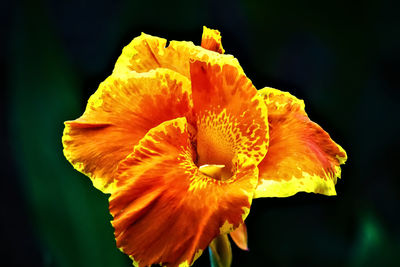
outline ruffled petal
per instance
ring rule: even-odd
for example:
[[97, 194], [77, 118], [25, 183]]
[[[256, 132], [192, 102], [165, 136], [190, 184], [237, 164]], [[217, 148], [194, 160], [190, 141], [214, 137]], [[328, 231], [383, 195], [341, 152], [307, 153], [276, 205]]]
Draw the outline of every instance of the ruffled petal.
[[120, 161], [124, 159], [132, 152], [134, 147], [147, 131], [164, 121], [185, 115], [191, 108], [191, 100], [190, 81], [185, 77], [170, 70], [162, 69], [143, 74], [132, 72], [121, 75], [114, 74], [104, 81], [90, 98], [84, 114], [76, 120], [65, 122], [64, 134], [62, 139], [64, 147], [64, 154], [74, 167], [91, 178], [95, 187], [106, 193], [112, 193], [114, 174]]
[[[190, 67], [189, 62], [192, 60], [207, 60], [214, 57], [218, 53], [204, 48], [200, 46], [195, 46], [192, 42], [184, 41], [171, 41], [167, 47], [167, 40], [163, 38], [157, 37], [143, 33], [138, 37], [134, 38], [129, 45], [124, 48], [121, 55], [117, 61], [113, 72], [126, 72], [135, 71], [140, 73], [159, 68], [166, 68], [177, 72], [187, 77], [190, 77]], [[226, 55], [226, 57], [233, 59], [234, 57], [230, 55]]]
[[249, 211], [255, 186], [258, 180], [258, 171], [255, 164], [247, 161], [247, 165], [237, 166], [237, 172], [232, 179], [225, 181], [216, 180], [202, 174], [193, 162], [195, 151], [193, 150], [185, 118], [178, 118], [173, 120], [165, 122], [150, 130], [135, 148], [133, 153], [120, 164], [117, 176], [116, 191], [110, 196], [110, 211], [113, 216], [112, 226], [114, 226], [117, 245], [121, 250], [132, 258], [135, 266], [148, 266], [152, 264], [161, 264], [165, 266], [190, 266], [216, 236], [228, 233], [243, 222]]
[[268, 148], [268, 118], [266, 105], [261, 97], [257, 95], [257, 91], [251, 82], [237, 66], [237, 61], [226, 58], [223, 54], [207, 62], [197, 61], [191, 62], [191, 75], [194, 118], [193, 124], [197, 129], [197, 139], [198, 165], [209, 164], [220, 164], [226, 166], [227, 173], [234, 173], [232, 167], [237, 160], [237, 156], [241, 155], [253, 160], [258, 164], [264, 157]]
[[217, 30], [210, 29], [204, 26], [203, 27], [203, 32], [202, 37], [201, 46], [206, 49], [217, 52], [223, 55], [225, 51], [222, 46], [220, 32]]
[[263, 96], [268, 106], [270, 131], [270, 141], [268, 153], [262, 162], [258, 166], [260, 174], [259, 181], [254, 197], [287, 197], [302, 191], [331, 195], [336, 195], [335, 186], [337, 178], [340, 177], [340, 165], [345, 163], [347, 156], [345, 151], [330, 138], [329, 134], [324, 131], [320, 126], [310, 120], [304, 110], [304, 102], [285, 92], [270, 88], [265, 88], [259, 91], [259, 94]]

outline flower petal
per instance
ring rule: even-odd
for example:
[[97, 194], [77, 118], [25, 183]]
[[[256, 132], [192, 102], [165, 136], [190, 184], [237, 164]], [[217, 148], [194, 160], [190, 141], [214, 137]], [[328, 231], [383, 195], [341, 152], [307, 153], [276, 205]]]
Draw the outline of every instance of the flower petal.
[[224, 54], [225, 51], [222, 46], [220, 32], [217, 30], [213, 30], [203, 26], [203, 33], [202, 37], [201, 46], [206, 49], [220, 53], [220, 54]]
[[120, 164], [117, 177], [116, 189], [110, 198], [110, 211], [114, 218], [112, 222], [115, 229], [117, 246], [134, 260], [135, 266], [146, 266], [160, 263], [164, 266], [189, 266], [202, 252], [216, 236], [228, 233], [241, 224], [248, 213], [253, 196], [253, 192], [258, 180], [258, 173], [255, 163], [237, 167], [238, 171], [234, 177], [227, 181], [216, 180], [202, 174], [193, 162], [194, 154], [185, 118], [179, 118], [165, 122], [150, 130], [135, 148], [133, 153]]
[[255, 193], [255, 198], [262, 197], [285, 197], [293, 195], [301, 191], [319, 193], [327, 195], [336, 195], [335, 186], [337, 177], [340, 177], [340, 165], [346, 161], [347, 157], [345, 151], [330, 138], [329, 134], [324, 131], [320, 126], [310, 120], [304, 110], [304, 102], [285, 92], [270, 88], [265, 88], [259, 91], [259, 94], [263, 96], [268, 106], [270, 130], [270, 141], [268, 153], [262, 162], [258, 166], [260, 173], [259, 183]]
[[238, 65], [237, 61], [221, 55], [208, 60], [210, 62], [195, 61], [191, 63], [191, 74], [194, 120], [192, 124], [197, 126], [197, 138], [198, 166], [206, 164], [218, 164], [225, 165], [227, 169], [231, 169], [239, 154], [255, 160], [257, 165], [264, 158], [268, 147], [268, 132], [267, 109], [263, 99], [257, 95], [257, 91]]
[[99, 88], [90, 98], [84, 114], [76, 120], [66, 122], [63, 136], [64, 154], [74, 167], [91, 178], [95, 187], [106, 193], [112, 193], [113, 178], [119, 162], [127, 157], [133, 150], [134, 146], [146, 133], [150, 129], [167, 120], [185, 115], [191, 109], [190, 83], [187, 78], [170, 70], [162, 69], [158, 70], [143, 74], [132, 72], [123, 75], [115, 74], [106, 79]]
[[230, 235], [232, 239], [235, 243], [240, 249], [248, 251], [248, 242], [247, 229], [245, 223], [244, 223], [234, 230], [235, 231], [230, 232]]
[[[167, 40], [163, 38], [157, 37], [142, 33], [139, 37], [134, 38], [129, 45], [124, 48], [121, 55], [115, 64], [114, 73], [119, 72], [123, 73], [133, 71], [141, 73], [144, 72], [159, 68], [166, 68], [177, 72], [189, 78], [190, 76], [190, 67], [189, 62], [192, 60], [207, 60], [214, 57], [219, 54], [217, 52], [211, 51], [200, 46], [195, 46], [192, 42], [184, 41], [171, 41], [167, 47]], [[234, 59], [234, 57], [230, 55], [225, 55], [226, 58]]]

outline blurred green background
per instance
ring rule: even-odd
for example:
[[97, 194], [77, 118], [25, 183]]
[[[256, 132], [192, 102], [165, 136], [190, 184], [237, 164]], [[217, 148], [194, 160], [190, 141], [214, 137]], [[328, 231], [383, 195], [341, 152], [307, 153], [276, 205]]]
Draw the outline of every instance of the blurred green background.
[[[342, 179], [337, 182], [338, 197], [301, 193], [289, 198], [255, 199], [247, 221], [250, 252], [244, 252], [234, 247], [233, 266], [400, 266], [400, 218], [399, 133], [399, 16], [395, 1], [238, 1], [130, 1], [126, 0], [110, 1], [49, 1], [6, 1], [1, 4], [1, 57], [3, 84], [0, 109], [1, 129], [2, 210], [1, 215], [1, 257], [3, 266], [131, 266], [131, 261], [116, 248], [108, 210], [107, 196], [96, 190], [87, 178], [73, 169], [63, 156], [61, 140], [64, 121], [77, 118], [83, 112], [88, 98], [111, 72], [114, 64], [123, 47], [142, 32], [174, 40], [190, 40], [200, 45], [203, 24], [221, 30], [225, 51], [237, 57], [247, 75], [259, 89], [268, 86], [288, 91], [305, 101], [310, 118], [318, 123], [348, 152], [349, 160], [342, 170]], [[195, 266], [209, 266], [207, 253], [196, 262]]]

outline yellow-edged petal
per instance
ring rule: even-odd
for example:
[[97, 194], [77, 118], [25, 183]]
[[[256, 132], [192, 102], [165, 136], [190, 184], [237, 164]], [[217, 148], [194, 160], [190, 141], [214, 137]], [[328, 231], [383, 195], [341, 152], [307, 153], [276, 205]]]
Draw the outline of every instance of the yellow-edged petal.
[[222, 46], [220, 32], [217, 30], [210, 29], [204, 26], [203, 27], [203, 32], [202, 37], [201, 46], [206, 49], [217, 52], [223, 55], [225, 51]]
[[[177, 72], [187, 77], [190, 77], [190, 60], [204, 60], [206, 61], [218, 55], [218, 53], [199, 46], [194, 45], [192, 42], [184, 41], [171, 41], [167, 47], [167, 40], [163, 38], [157, 37], [143, 33], [138, 37], [134, 38], [123, 50], [115, 65], [114, 72], [127, 72], [134, 71], [142, 73], [159, 68], [166, 68]], [[234, 57], [230, 55], [226, 55], [226, 58], [234, 59]]]
[[285, 92], [270, 88], [265, 88], [259, 91], [259, 94], [264, 97], [268, 107], [270, 132], [270, 141], [268, 153], [258, 167], [260, 172], [259, 182], [254, 197], [285, 197], [290, 196], [302, 191], [307, 192], [319, 193], [327, 195], [336, 195], [335, 186], [337, 178], [340, 177], [340, 165], [346, 161], [347, 157], [345, 151], [330, 138], [329, 134], [324, 131], [321, 127], [309, 119], [304, 109], [304, 102]]
[[101, 83], [98, 90], [90, 98], [84, 114], [76, 120], [65, 122], [65, 127], [63, 137], [64, 154], [75, 168], [90, 177], [95, 187], [106, 193], [111, 193], [113, 189], [114, 174], [120, 161], [126, 158], [133, 150], [138, 141], [152, 128], [164, 121], [185, 115], [191, 109], [190, 82], [186, 77], [167, 69], [157, 69], [157, 70], [142, 74], [133, 72], [121, 74], [114, 74]]
[[195, 153], [187, 127], [186, 118], [180, 118], [165, 122], [150, 130], [135, 148], [133, 153], [121, 163], [117, 175], [116, 191], [110, 196], [110, 211], [113, 217], [117, 246], [134, 260], [135, 266], [148, 266], [159, 263], [165, 266], [190, 266], [194, 261], [216, 236], [228, 233], [243, 222], [248, 213], [258, 175], [256, 165], [248, 162], [246, 166], [238, 166], [237, 171], [232, 179], [225, 181], [217, 180], [202, 174], [194, 163]]

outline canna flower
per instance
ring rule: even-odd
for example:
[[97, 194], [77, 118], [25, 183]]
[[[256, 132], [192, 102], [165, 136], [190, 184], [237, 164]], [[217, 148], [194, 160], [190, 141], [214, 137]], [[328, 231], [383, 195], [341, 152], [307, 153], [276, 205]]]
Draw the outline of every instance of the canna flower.
[[133, 260], [135, 266], [149, 266], [154, 263], [166, 266], [190, 266], [215, 239], [230, 233], [234, 241], [243, 249], [247, 248], [247, 237], [244, 223], [254, 198], [267, 197], [287, 197], [302, 191], [335, 196], [335, 183], [340, 174], [340, 165], [346, 161], [346, 153], [322, 128], [308, 118], [304, 108], [304, 102], [286, 92], [270, 88], [257, 90], [246, 76], [238, 62], [233, 56], [224, 54], [219, 31], [204, 28], [201, 46], [197, 46], [190, 42], [171, 41], [168, 46], [165, 39], [144, 34], [136, 38], [125, 48], [117, 61], [113, 72], [90, 98], [84, 114], [76, 120], [66, 122], [63, 137], [64, 155], [76, 169], [89, 177], [97, 189], [109, 195], [109, 210], [113, 217], [112, 224], [115, 229], [116, 245]]

